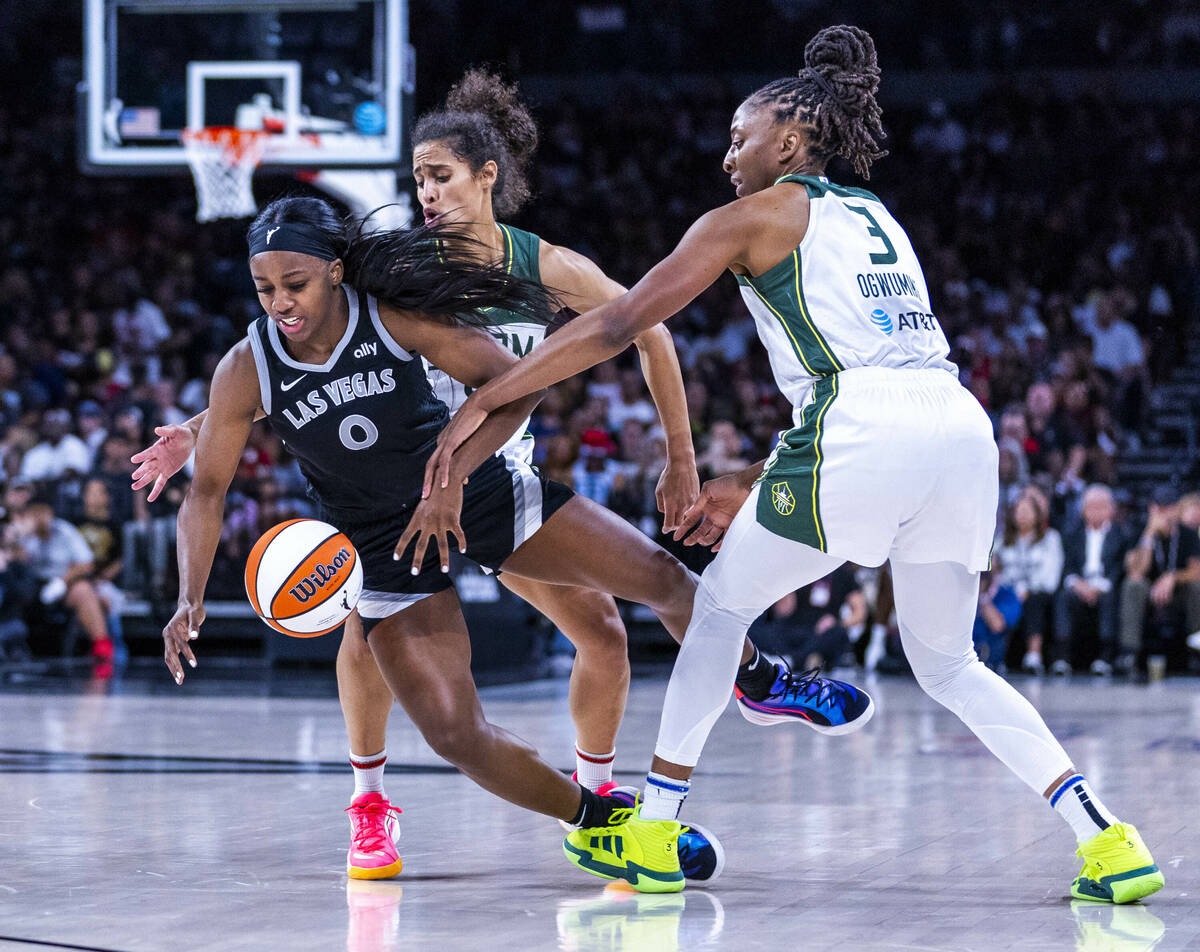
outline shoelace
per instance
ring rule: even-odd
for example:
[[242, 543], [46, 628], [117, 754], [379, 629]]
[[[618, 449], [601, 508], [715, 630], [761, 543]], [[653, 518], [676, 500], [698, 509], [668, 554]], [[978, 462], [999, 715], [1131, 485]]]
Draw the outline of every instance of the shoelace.
[[636, 807], [614, 808], [610, 813], [607, 820], [606, 827], [613, 827], [622, 825], [628, 821], [633, 816]]
[[788, 683], [783, 693], [785, 699], [792, 697], [808, 702], [812, 702], [816, 706], [826, 705], [832, 707], [837, 699], [829, 681], [818, 676], [821, 670], [819, 666], [802, 671], [799, 675], [794, 673], [789, 676]]
[[393, 843], [386, 822], [390, 814], [400, 815], [402, 810], [385, 801], [376, 801], [360, 806], [350, 805], [344, 811], [350, 813], [352, 821], [357, 820], [354, 824], [353, 842], [355, 850], [362, 852], [373, 852]]

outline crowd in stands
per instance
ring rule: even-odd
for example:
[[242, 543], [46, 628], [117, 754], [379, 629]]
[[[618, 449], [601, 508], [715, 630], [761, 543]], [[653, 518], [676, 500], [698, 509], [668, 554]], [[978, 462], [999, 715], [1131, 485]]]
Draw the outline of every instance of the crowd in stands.
[[[1185, 356], [1181, 343], [1199, 318], [1200, 109], [1124, 105], [1085, 95], [1067, 102], [1005, 86], [962, 111], [941, 106], [886, 113], [890, 151], [869, 182], [907, 230], [923, 263], [934, 308], [967, 385], [996, 422], [1002, 489], [995, 566], [981, 593], [978, 643], [989, 664], [1033, 671], [1186, 668], [1186, 634], [1200, 626], [1194, 599], [1200, 588], [1200, 499], [1180, 496], [1194, 473], [1149, 500], [1132, 498], [1116, 479], [1119, 454], [1136, 453], [1149, 393]], [[70, 84], [50, 82], [58, 107], [33, 109], [18, 96], [0, 103], [0, 471], [4, 512], [0, 567], [0, 647], [37, 639], [39, 617], [55, 617], [86, 635], [102, 663], [113, 658], [123, 596], [167, 605], [174, 597], [173, 517], [187, 485], [182, 473], [154, 504], [130, 490], [131, 455], [154, 440], [154, 427], [184, 420], [204, 407], [214, 364], [258, 313], [245, 268], [243, 222], [198, 226], [188, 180], [90, 178], [76, 169]], [[544, 140], [534, 166], [534, 202], [513, 222], [591, 256], [615, 279], [631, 284], [669, 251], [691, 220], [732, 196], [721, 166], [730, 115], [744, 91], [719, 84], [684, 96], [633, 83], [615, 86], [606, 107], [587, 110], [565, 101], [538, 109]], [[665, 462], [664, 436], [632, 352], [552, 389], [534, 417], [538, 462], [549, 474], [656, 534], [655, 484]], [[720, 281], [673, 321], [702, 478], [731, 472], [765, 456], [790, 416], [733, 281]], [[848, 568], [776, 605], [765, 622], [779, 651], [832, 665], [853, 649], [871, 668], [896, 661], [887, 573]], [[210, 597], [241, 599], [241, 566], [257, 535], [283, 518], [311, 513], [298, 467], [266, 427], [256, 427], [231, 491]]]

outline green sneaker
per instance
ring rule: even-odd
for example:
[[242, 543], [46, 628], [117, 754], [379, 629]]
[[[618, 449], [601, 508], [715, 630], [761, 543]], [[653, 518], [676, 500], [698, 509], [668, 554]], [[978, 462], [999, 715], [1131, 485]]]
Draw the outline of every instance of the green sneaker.
[[683, 826], [675, 821], [641, 821], [640, 806], [616, 811], [610, 817], [615, 825], [574, 830], [564, 840], [564, 852], [572, 863], [589, 873], [605, 879], [624, 879], [638, 892], [657, 893], [680, 892], [686, 886], [678, 854], [677, 841]]
[[1071, 895], [1078, 899], [1122, 904], [1135, 901], [1160, 890], [1164, 884], [1164, 878], [1135, 827], [1131, 824], [1115, 823], [1080, 845], [1076, 854], [1084, 860], [1083, 867], [1072, 885]]

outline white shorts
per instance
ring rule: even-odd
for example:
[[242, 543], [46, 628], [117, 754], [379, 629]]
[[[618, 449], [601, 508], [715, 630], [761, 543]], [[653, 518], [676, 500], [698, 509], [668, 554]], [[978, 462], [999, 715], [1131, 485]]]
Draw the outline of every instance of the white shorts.
[[998, 453], [989, 419], [975, 398], [947, 371], [855, 368], [819, 380], [800, 414], [799, 425], [782, 435], [764, 469], [756, 512], [758, 522], [774, 533], [859, 565], [877, 566], [889, 558], [912, 563], [956, 562], [975, 572], [987, 569], [994, 537], [998, 495]]

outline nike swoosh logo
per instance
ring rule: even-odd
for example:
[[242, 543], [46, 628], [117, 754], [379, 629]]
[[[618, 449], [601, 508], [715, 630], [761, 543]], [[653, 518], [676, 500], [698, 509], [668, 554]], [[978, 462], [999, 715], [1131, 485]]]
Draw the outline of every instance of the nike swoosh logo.
[[285, 392], [289, 390], [297, 384], [307, 376], [307, 374], [302, 374], [301, 376], [287, 383], [280, 383], [280, 389]]

